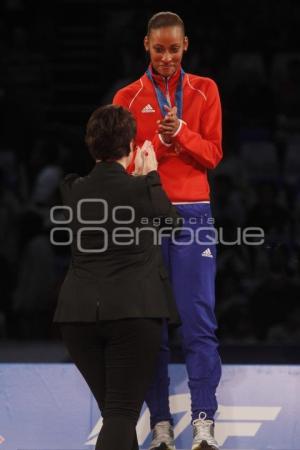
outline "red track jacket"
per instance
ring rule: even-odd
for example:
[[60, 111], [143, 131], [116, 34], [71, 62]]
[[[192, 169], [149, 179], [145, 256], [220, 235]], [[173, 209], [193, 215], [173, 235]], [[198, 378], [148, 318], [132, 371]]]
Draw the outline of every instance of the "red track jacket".
[[[158, 169], [164, 189], [172, 202], [193, 202], [209, 200], [209, 186], [207, 176], [207, 169], [212, 169], [216, 167], [222, 158], [221, 140], [222, 136], [221, 125], [221, 106], [217, 86], [212, 79], [186, 73], [183, 79], [183, 111], [181, 125], [176, 134], [172, 139], [172, 144], [164, 144], [161, 138], [157, 133], [157, 119], [161, 121], [162, 117], [154, 88], [146, 74], [136, 81], [119, 90], [113, 99], [113, 103], [128, 108], [133, 114], [137, 121], [136, 145], [141, 146], [145, 140], [151, 140], [154, 146], [159, 164]], [[167, 83], [172, 106], [175, 105], [175, 92], [180, 73], [180, 68], [176, 73], [167, 80], [159, 75], [151, 74], [166, 96]]]

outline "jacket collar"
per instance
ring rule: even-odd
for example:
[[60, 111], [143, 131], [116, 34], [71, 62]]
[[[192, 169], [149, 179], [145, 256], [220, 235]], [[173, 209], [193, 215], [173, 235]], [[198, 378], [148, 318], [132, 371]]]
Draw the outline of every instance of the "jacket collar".
[[153, 69], [151, 63], [149, 66], [153, 79], [158, 86], [164, 91], [165, 91], [166, 87], [166, 81], [168, 81], [169, 90], [175, 90], [179, 79], [180, 77], [181, 69], [181, 65], [172, 76], [166, 78], [156, 73]]
[[115, 161], [106, 161], [104, 162], [97, 162], [91, 172], [92, 173], [98, 172], [100, 171], [108, 173], [127, 173], [125, 168], [119, 163]]

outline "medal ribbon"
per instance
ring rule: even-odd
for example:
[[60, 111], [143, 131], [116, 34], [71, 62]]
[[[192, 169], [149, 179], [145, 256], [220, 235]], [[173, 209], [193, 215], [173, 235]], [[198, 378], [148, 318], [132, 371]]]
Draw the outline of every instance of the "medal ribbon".
[[[164, 105], [170, 106], [168, 101], [166, 97], [162, 91], [153, 78], [150, 68], [148, 68], [146, 73], [153, 85], [159, 105], [161, 113], [164, 118], [168, 111], [164, 108]], [[175, 102], [177, 109], [177, 115], [179, 119], [182, 119], [183, 101], [183, 87], [182, 89], [183, 82], [184, 72], [182, 68], [181, 69], [180, 76], [177, 84], [175, 96]]]

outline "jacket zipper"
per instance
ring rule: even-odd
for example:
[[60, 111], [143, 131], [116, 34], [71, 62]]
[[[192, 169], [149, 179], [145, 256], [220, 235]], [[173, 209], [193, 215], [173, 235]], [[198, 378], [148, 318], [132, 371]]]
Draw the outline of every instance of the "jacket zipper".
[[168, 78], [165, 79], [166, 94], [166, 98], [170, 107], [171, 107], [171, 101], [169, 91]]

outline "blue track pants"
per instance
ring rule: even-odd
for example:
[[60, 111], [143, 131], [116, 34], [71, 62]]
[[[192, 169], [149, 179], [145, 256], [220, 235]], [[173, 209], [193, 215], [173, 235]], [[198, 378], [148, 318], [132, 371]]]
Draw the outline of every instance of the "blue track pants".
[[[168, 271], [181, 320], [182, 344], [188, 376], [192, 410], [192, 420], [197, 419], [200, 412], [205, 412], [208, 418], [212, 420], [217, 409], [216, 391], [221, 375], [221, 363], [218, 351], [218, 343], [215, 333], [217, 326], [214, 310], [215, 304], [215, 285], [216, 263], [215, 229], [212, 224], [210, 203], [200, 203], [196, 204], [189, 204], [175, 205], [184, 220], [183, 229], [174, 241], [170, 238], [164, 238], [162, 246], [163, 258]], [[169, 380], [168, 373], [169, 351], [167, 325], [163, 329], [162, 341], [155, 378], [148, 391], [146, 401], [150, 411], [152, 429], [157, 422], [165, 420], [172, 422], [169, 406], [168, 394]]]

